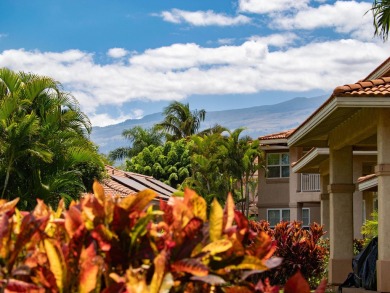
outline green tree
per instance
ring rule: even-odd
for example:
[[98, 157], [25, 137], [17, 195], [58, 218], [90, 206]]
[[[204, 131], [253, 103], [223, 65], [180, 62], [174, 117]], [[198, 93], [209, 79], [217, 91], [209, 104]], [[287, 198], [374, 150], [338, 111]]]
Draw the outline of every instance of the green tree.
[[183, 181], [185, 179], [191, 175], [191, 166], [188, 143], [184, 139], [176, 141], [167, 141], [164, 145], [160, 146], [151, 145], [145, 148], [135, 156], [126, 161], [126, 170], [133, 172], [151, 176], [175, 188], [177, 188]]
[[169, 106], [164, 109], [163, 113], [165, 117], [164, 121], [156, 125], [167, 133], [167, 140], [177, 140], [188, 137], [198, 132], [200, 127], [201, 122], [205, 120], [206, 112], [204, 109], [191, 111], [189, 107], [189, 103], [185, 104], [175, 101], [170, 104]]
[[121, 159], [130, 158], [136, 155], [142, 151], [146, 147], [151, 146], [149, 145], [161, 146], [163, 142], [164, 135], [156, 127], [145, 129], [139, 126], [134, 127], [123, 131], [121, 135], [131, 142], [131, 147], [124, 147], [118, 148], [114, 150], [109, 153], [109, 158], [112, 160], [117, 160]]
[[388, 37], [390, 26], [390, 0], [374, 0], [371, 10], [373, 14], [374, 19], [375, 35], [380, 36], [385, 42], [388, 38]]
[[80, 111], [77, 101], [69, 93], [63, 92], [60, 84], [51, 78], [22, 72], [16, 73], [3, 67], [0, 71], [0, 185], [2, 198], [10, 199], [19, 196], [24, 209], [35, 205], [35, 197], [40, 197], [51, 203], [55, 204], [62, 196], [69, 200], [78, 196], [85, 188], [83, 180], [87, 168], [78, 168], [83, 164], [88, 163], [96, 168], [95, 177], [101, 176], [104, 166], [101, 161], [96, 148], [89, 139], [91, 125], [86, 115]]
[[219, 132], [214, 134], [202, 136], [196, 135], [191, 137], [192, 143], [190, 147], [192, 175], [184, 181], [183, 185], [187, 186], [195, 190], [197, 193], [205, 198], [209, 206], [214, 198], [217, 198], [219, 202], [225, 202], [227, 194], [229, 190], [228, 178], [227, 174], [223, 169], [223, 159], [220, 155], [220, 149], [224, 139]]
[[[222, 157], [223, 169], [228, 175], [230, 184], [229, 189], [237, 200], [242, 202], [242, 209], [248, 217], [249, 213], [250, 181], [260, 166], [262, 156], [262, 152], [260, 149], [258, 140], [253, 140], [248, 136], [240, 137], [245, 128], [239, 128], [232, 131], [227, 131], [228, 135], [224, 137], [224, 142], [221, 148], [220, 155]], [[237, 185], [239, 186], [239, 190], [237, 190]]]
[[196, 135], [191, 137], [193, 143], [191, 149], [191, 154], [192, 176], [186, 180], [184, 184], [195, 190], [204, 197], [209, 204], [215, 196], [219, 201], [224, 202], [227, 192], [231, 192], [237, 202], [241, 202], [242, 211], [249, 214], [249, 199], [252, 179], [258, 169], [260, 160], [262, 153], [259, 147], [258, 141], [252, 141], [249, 136], [240, 137], [244, 128], [240, 128], [233, 131], [228, 130], [224, 133], [217, 133], [206, 136], [202, 136]]

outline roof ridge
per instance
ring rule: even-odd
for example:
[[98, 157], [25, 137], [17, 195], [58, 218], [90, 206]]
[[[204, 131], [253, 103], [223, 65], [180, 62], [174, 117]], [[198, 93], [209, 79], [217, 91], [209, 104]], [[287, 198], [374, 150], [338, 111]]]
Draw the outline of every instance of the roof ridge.
[[390, 83], [390, 77], [382, 77], [377, 79], [371, 80], [365, 80], [350, 84], [344, 84], [346, 85], [336, 87], [333, 92], [334, 95], [351, 91], [360, 90], [370, 87], [374, 86], [383, 85], [387, 83]]

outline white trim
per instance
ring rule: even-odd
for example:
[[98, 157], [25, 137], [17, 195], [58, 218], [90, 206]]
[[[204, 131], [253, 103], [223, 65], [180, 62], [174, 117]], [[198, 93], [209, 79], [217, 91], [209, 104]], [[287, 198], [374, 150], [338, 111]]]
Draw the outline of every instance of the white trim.
[[336, 99], [332, 99], [330, 102], [321, 109], [305, 123], [300, 126], [288, 139], [288, 143], [287, 141], [288, 146], [292, 146], [296, 143], [310, 130], [315, 127], [328, 117], [337, 107], [337, 103]]
[[[317, 157], [321, 155], [325, 155], [329, 156], [329, 148], [313, 148], [296, 162], [292, 168], [292, 172], [295, 173], [300, 173], [300, 170], [310, 163], [313, 160]], [[376, 151], [353, 151], [353, 155], [356, 156], [363, 156], [367, 155], [370, 156], [374, 156], [378, 154], [378, 152]]]
[[287, 140], [286, 138], [282, 139], [264, 139], [264, 140], [259, 138], [260, 144], [269, 145], [280, 144], [285, 143], [283, 144], [287, 144]]
[[375, 71], [366, 78], [365, 80], [372, 80], [381, 78], [386, 72], [390, 70], [390, 62], [388, 62], [384, 64], [383, 67], [378, 70]]
[[321, 155], [329, 155], [329, 148], [315, 148], [311, 150], [298, 160], [294, 166], [292, 167], [292, 171], [295, 173], [299, 173], [299, 170], [305, 166], [318, 156]]
[[360, 183], [358, 183], [358, 190], [361, 191], [367, 190], [371, 188], [379, 186], [378, 185], [378, 177], [374, 177], [372, 178], [367, 180]]
[[289, 148], [286, 144], [286, 146], [274, 145], [261, 145], [260, 148], [265, 151], [270, 150], [289, 150]]
[[323, 107], [322, 109], [303, 124], [294, 132], [291, 135], [288, 139], [288, 145], [292, 146], [305, 136], [309, 131], [316, 127], [327, 118], [329, 117], [332, 112], [339, 107], [350, 108], [359, 108], [363, 107], [378, 108], [386, 108], [390, 107], [390, 97], [374, 97], [370, 96], [358, 97], [338, 97], [336, 96]]

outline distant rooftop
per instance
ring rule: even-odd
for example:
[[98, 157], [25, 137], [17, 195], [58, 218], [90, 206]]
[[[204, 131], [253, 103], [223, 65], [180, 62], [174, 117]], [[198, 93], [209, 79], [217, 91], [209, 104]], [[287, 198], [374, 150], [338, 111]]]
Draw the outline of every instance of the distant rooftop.
[[124, 197], [128, 195], [135, 194], [143, 190], [148, 189], [155, 191], [157, 194], [157, 199], [161, 199], [166, 201], [170, 198], [171, 194], [177, 191], [177, 190], [166, 184], [158, 180], [153, 177], [131, 172], [126, 172], [115, 168], [111, 166], [106, 165], [105, 168], [109, 177], [102, 182], [103, 187], [106, 195], [110, 195], [115, 196]]

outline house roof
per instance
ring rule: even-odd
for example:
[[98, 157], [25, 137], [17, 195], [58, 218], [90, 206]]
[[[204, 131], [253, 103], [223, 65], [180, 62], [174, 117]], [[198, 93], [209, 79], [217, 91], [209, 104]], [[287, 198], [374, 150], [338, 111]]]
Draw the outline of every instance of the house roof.
[[296, 129], [292, 129], [288, 130], [272, 134], [269, 134], [264, 136], [260, 136], [259, 139], [260, 140], [264, 140], [281, 139], [285, 139], [289, 137], [289, 135]]
[[126, 172], [115, 168], [111, 166], [106, 165], [105, 168], [109, 177], [102, 182], [105, 194], [109, 194], [115, 196], [124, 197], [131, 194], [135, 194], [143, 190], [147, 189], [151, 189], [157, 193], [157, 199], [168, 200], [172, 193], [176, 192], [177, 190], [166, 184], [158, 180], [151, 176], [148, 176], [132, 172]]
[[[350, 116], [361, 107], [390, 107], [390, 77], [385, 75], [390, 75], [390, 57], [368, 76], [375, 79], [365, 79], [352, 84], [348, 84], [336, 87], [330, 97], [313, 113], [302, 123], [298, 127], [295, 131], [288, 136], [288, 145], [301, 145], [306, 143], [310, 136], [318, 142], [311, 146], [324, 147], [328, 131], [328, 126], [334, 126], [338, 123], [345, 120], [345, 118]], [[312, 130], [316, 127], [316, 131]], [[311, 132], [311, 135], [307, 135]]]
[[358, 178], [357, 183], [359, 192], [360, 191], [377, 191], [378, 185], [378, 179], [376, 174], [368, 174], [370, 175], [363, 176]]

